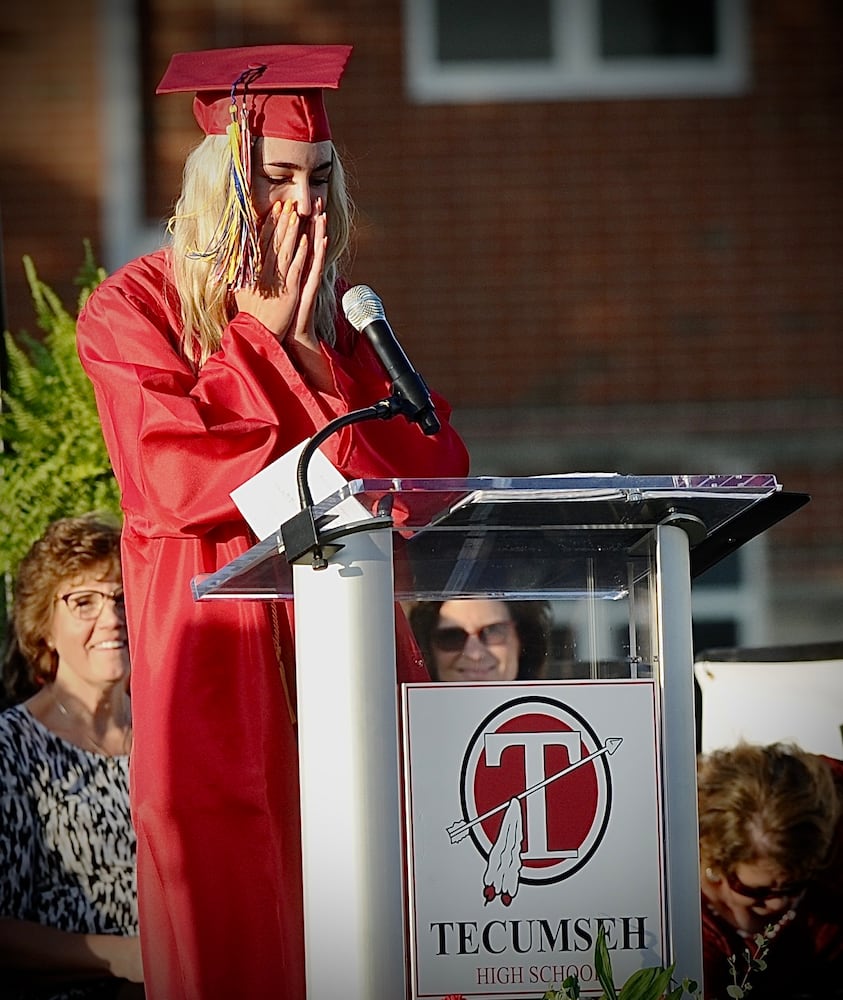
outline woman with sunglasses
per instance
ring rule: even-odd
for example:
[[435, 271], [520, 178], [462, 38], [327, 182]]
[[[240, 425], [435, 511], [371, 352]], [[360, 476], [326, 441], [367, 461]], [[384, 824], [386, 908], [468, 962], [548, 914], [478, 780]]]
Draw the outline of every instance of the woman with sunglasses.
[[445, 601], [420, 601], [410, 609], [410, 622], [432, 678], [441, 681], [505, 681], [533, 679], [542, 675], [547, 652], [550, 621], [549, 605], [543, 601], [508, 601], [478, 598], [464, 598]]
[[143, 997], [142, 977], [135, 878], [136, 840], [129, 812], [128, 757], [133, 737], [128, 687], [129, 665], [120, 555], [121, 526], [107, 519], [89, 515], [52, 522], [22, 560], [15, 582], [9, 664], [18, 661], [17, 680], [25, 667], [34, 694], [0, 713], [0, 993], [11, 1000], [72, 1000]]
[[761, 949], [766, 968], [751, 968], [752, 1000], [843, 997], [843, 826], [841, 822], [843, 795], [843, 763], [780, 744], [765, 746], [742, 744], [700, 757], [698, 779], [705, 997], [721, 999], [733, 981], [729, 958], [735, 955], [735, 974], [738, 984]]

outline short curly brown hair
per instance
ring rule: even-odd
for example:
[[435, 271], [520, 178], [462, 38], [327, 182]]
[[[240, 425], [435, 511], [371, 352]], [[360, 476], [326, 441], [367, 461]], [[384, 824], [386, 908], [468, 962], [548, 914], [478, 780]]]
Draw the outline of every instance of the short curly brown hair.
[[698, 759], [698, 782], [700, 851], [703, 864], [729, 875], [738, 865], [768, 858], [794, 881], [807, 880], [824, 866], [833, 846], [836, 825], [840, 817], [841, 803], [831, 769], [821, 757], [803, 751], [794, 745], [777, 743], [765, 746], [742, 743], [732, 748], [714, 751]]
[[12, 616], [12, 635], [10, 639], [29, 668], [33, 682], [40, 685], [54, 678], [57, 665], [57, 653], [48, 645], [54, 602], [61, 582], [92, 573], [104, 579], [113, 574], [122, 579], [120, 555], [121, 528], [119, 522], [108, 515], [92, 513], [53, 521], [20, 562], [15, 582]]

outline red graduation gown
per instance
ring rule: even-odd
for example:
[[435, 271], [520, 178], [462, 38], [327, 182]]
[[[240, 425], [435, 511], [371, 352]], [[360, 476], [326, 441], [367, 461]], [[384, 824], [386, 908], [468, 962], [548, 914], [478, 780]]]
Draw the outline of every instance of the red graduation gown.
[[[336, 399], [318, 395], [307, 385], [276, 338], [253, 317], [241, 313], [226, 327], [220, 348], [196, 375], [179, 352], [180, 316], [166, 249], [136, 260], [107, 279], [89, 298], [76, 324], [79, 355], [95, 389], [105, 440], [122, 493], [124, 517], [123, 564], [131, 652], [134, 729], [131, 788], [138, 843], [139, 909], [147, 993], [150, 1000], [263, 1000], [274, 995], [293, 1000], [305, 997], [302, 919], [297, 751], [287, 692], [294, 698], [291, 606], [278, 604], [282, 671], [279, 666], [266, 602], [193, 601], [190, 578], [215, 571], [255, 543], [228, 493], [338, 414], [367, 406], [388, 395], [388, 383], [368, 343], [340, 319], [337, 348], [325, 348], [335, 380]], [[429, 438], [402, 418], [347, 426], [323, 445], [324, 452], [346, 477], [457, 477], [467, 475], [467, 453], [448, 421], [448, 404], [435, 399], [443, 431]], [[425, 678], [406, 633], [399, 637], [399, 680]]]

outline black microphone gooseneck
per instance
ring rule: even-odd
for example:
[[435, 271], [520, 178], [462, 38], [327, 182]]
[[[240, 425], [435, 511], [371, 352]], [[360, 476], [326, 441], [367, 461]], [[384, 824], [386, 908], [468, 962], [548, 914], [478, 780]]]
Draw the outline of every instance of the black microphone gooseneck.
[[[320, 532], [320, 526], [314, 516], [312, 495], [307, 478], [309, 463], [321, 443], [344, 427], [354, 423], [375, 419], [388, 419], [399, 412], [393, 398], [388, 398], [368, 407], [350, 412], [333, 419], [311, 438], [302, 450], [297, 463], [296, 478], [301, 510], [281, 525], [280, 532], [286, 558], [289, 563], [303, 562], [305, 556], [309, 555], [312, 569], [325, 569], [328, 565]], [[334, 551], [343, 546], [332, 546]]]

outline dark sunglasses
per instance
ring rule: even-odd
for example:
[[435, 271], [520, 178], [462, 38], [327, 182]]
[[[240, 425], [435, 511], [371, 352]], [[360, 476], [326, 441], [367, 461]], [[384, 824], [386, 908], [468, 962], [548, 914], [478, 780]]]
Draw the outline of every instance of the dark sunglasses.
[[754, 887], [748, 886], [741, 882], [733, 872], [726, 875], [726, 880], [730, 888], [737, 894], [751, 899], [757, 902], [762, 902], [774, 898], [786, 898], [795, 897], [801, 894], [807, 886], [807, 880], [799, 881], [777, 886], [762, 886]]
[[510, 621], [501, 621], [486, 625], [475, 632], [470, 632], [460, 627], [445, 627], [434, 630], [432, 637], [432, 643], [435, 648], [443, 652], [457, 652], [462, 651], [470, 635], [475, 635], [486, 646], [503, 645], [508, 641], [514, 623]]

